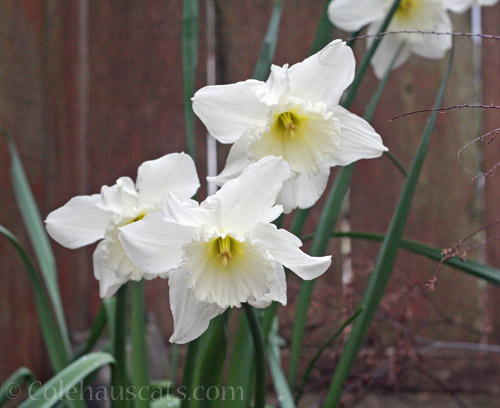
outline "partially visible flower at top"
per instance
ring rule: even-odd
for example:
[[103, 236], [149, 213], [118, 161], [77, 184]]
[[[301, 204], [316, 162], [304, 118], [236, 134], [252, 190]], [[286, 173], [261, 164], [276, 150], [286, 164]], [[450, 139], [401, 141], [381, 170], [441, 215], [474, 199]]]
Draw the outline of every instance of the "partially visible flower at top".
[[268, 156], [246, 168], [239, 177], [228, 182], [214, 195], [209, 197], [200, 205], [192, 200], [181, 202], [172, 194], [165, 195], [162, 201], [162, 213], [150, 214], [140, 221], [121, 228], [120, 239], [130, 259], [145, 272], [151, 274], [169, 274], [170, 304], [174, 319], [174, 332], [170, 341], [178, 343], [186, 343], [198, 337], [207, 329], [210, 320], [230, 307], [239, 307], [245, 302], [259, 308], [267, 307], [273, 300], [286, 305], [286, 283], [283, 264], [303, 279], [314, 279], [323, 273], [330, 265], [330, 256], [320, 257], [309, 257], [298, 248], [303, 244], [296, 236], [270, 223], [282, 213], [282, 207], [275, 204], [276, 197], [290, 173], [289, 166], [279, 158]]
[[[399, 5], [386, 31], [401, 31], [452, 32], [452, 24], [447, 11], [460, 13], [470, 8], [474, 1], [484, 5], [492, 5], [498, 0], [401, 0]], [[371, 61], [376, 76], [381, 79], [389, 67], [398, 50], [403, 47], [393, 66], [393, 70], [402, 65], [408, 58], [411, 53], [430, 59], [438, 59], [443, 58], [447, 50], [451, 48], [452, 41], [451, 36], [413, 33], [387, 34], [380, 43], [378, 48]], [[394, 0], [362, 0], [358, 1], [346, 0], [333, 0], [330, 4], [328, 10], [329, 17], [333, 24], [346, 31], [356, 31], [369, 23], [367, 35], [376, 35]], [[369, 37], [367, 41], [369, 47], [375, 38]]]
[[132, 263], [126, 255], [118, 238], [119, 227], [138, 221], [150, 213], [160, 210], [161, 196], [167, 192], [175, 193], [179, 199], [188, 199], [194, 195], [199, 187], [199, 181], [193, 161], [189, 156], [182, 153], [173, 153], [151, 161], [144, 162], [138, 169], [137, 182], [135, 183], [128, 177], [120, 177], [112, 187], [103, 186], [100, 194], [77, 196], [68, 201], [65, 205], [49, 214], [45, 222], [49, 235], [60, 244], [71, 249], [78, 248], [101, 240], [93, 254], [94, 275], [99, 281], [101, 298], [109, 298], [118, 290], [121, 285], [129, 280], [150, 279], [159, 276], [144, 273]]
[[222, 143], [234, 143], [230, 151], [225, 168], [214, 180], [219, 186], [236, 177], [250, 164], [268, 155], [282, 157], [290, 166], [292, 173], [290, 180], [286, 181], [277, 201], [283, 205], [286, 213], [298, 207], [303, 208], [311, 207], [319, 198], [325, 189], [331, 166], [346, 165], [360, 159], [378, 157], [386, 150], [380, 137], [368, 123], [340, 106], [339, 101], [344, 91], [354, 79], [355, 60], [351, 49], [343, 42], [336, 39], [319, 52], [292, 66], [272, 66], [270, 76], [267, 82], [252, 80], [226, 85], [208, 86], [197, 91], [193, 98], [193, 108], [213, 137]]

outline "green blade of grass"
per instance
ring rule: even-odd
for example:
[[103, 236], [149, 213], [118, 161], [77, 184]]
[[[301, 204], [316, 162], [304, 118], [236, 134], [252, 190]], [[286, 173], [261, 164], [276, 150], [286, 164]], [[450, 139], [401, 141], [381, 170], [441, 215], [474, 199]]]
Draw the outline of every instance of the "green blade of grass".
[[[443, 263], [473, 276], [477, 278], [482, 279], [490, 283], [500, 286], [500, 269], [471, 260], [461, 260], [458, 256], [443, 260], [442, 249], [431, 245], [412, 240], [402, 239], [399, 244], [400, 248], [439, 262], [443, 261]], [[335, 238], [346, 237], [354, 239], [360, 239], [378, 242], [383, 242], [385, 238], [385, 234], [380, 234], [361, 231], [351, 231], [349, 232], [336, 232], [331, 235]]]
[[[311, 256], [323, 256], [327, 247], [331, 232], [335, 227], [341, 208], [342, 203], [348, 190], [355, 163], [340, 168], [325, 205], [322, 211], [311, 249]], [[310, 299], [315, 281], [303, 281], [299, 294], [292, 336], [288, 377], [290, 388], [295, 384], [305, 326]], [[395, 56], [384, 77], [373, 96], [366, 110], [365, 120], [370, 121], [372, 117], [396, 58]], [[354, 99], [362, 79], [366, 73], [367, 64], [363, 69], [359, 69], [351, 86], [348, 90], [343, 106], [347, 109]], [[385, 30], [399, 4], [400, 0], [396, 0], [380, 29]], [[367, 53], [372, 57], [380, 42], [373, 42]], [[296, 234], [301, 235], [301, 231], [297, 231]]]
[[[52, 407], [58, 403], [65, 397], [67, 393], [72, 391], [80, 381], [96, 370], [105, 365], [114, 363], [114, 359], [110, 354], [101, 352], [92, 353], [82, 357], [67, 367], [55, 376], [31, 395], [20, 406], [20, 408], [48, 408]], [[81, 398], [81, 396], [76, 397]]]
[[280, 338], [278, 334], [278, 322], [275, 316], [269, 335], [269, 338], [267, 346], [268, 357], [268, 361], [274, 385], [281, 408], [295, 408], [294, 400], [281, 366], [280, 348]]
[[191, 99], [194, 93], [194, 88], [198, 49], [198, 35], [199, 11], [198, 0], [183, 0], [182, 23], [182, 50], [183, 72], [184, 102], [184, 110], [187, 141], [187, 153], [194, 159], [196, 154], [195, 131], [194, 113], [192, 109], [192, 104]]
[[[13, 395], [10, 395], [15, 386], [15, 390], [20, 389], [21, 385], [25, 384], [29, 387], [36, 382], [36, 378], [33, 372], [26, 367], [22, 367], [15, 372], [4, 382], [0, 388], [0, 406], [4, 406], [8, 401], [12, 399]], [[32, 390], [33, 387], [29, 388]]]
[[309, 364], [306, 370], [301, 383], [298, 389], [296, 398], [294, 402], [298, 405], [301, 398], [303, 394], [304, 388], [315, 365], [325, 350], [340, 336], [347, 326], [349, 326], [357, 317], [361, 312], [362, 309], [358, 309], [355, 313], [350, 316], [335, 332], [316, 352]]
[[[369, 281], [361, 304], [363, 311], [355, 323], [335, 372], [324, 406], [326, 408], [332, 408], [336, 406], [340, 398], [343, 386], [350, 370], [352, 364], [365, 339], [369, 327], [384, 293], [391, 274], [413, 198], [420, 172], [434, 128], [437, 116], [437, 110], [430, 114], [423, 132], [421, 140], [395, 211], [384, 240], [372, 274]], [[444, 96], [452, 64], [453, 52], [452, 48], [447, 69], [434, 104], [434, 108], [440, 107]]]
[[27, 179], [20, 157], [11, 136], [4, 129], [2, 133], [8, 144], [11, 161], [11, 178], [17, 202], [41, 271], [55, 314], [57, 323], [62, 336], [63, 344], [67, 354], [71, 357], [71, 350], [69, 338], [57, 281], [57, 276], [55, 259], [38, 209]]
[[0, 226], [0, 234], [6, 237], [18, 252], [23, 262], [32, 286], [32, 290], [41, 327], [51, 364], [56, 372], [61, 370], [70, 363], [70, 358], [66, 351], [63, 338], [58, 325], [57, 325], [51, 302], [44, 283], [41, 278], [33, 261], [19, 241], [12, 233], [2, 226]]
[[[132, 363], [132, 381], [136, 391], [141, 391], [140, 398], [136, 398], [134, 402], [134, 408], [149, 408], [149, 382], [148, 359], [146, 341], [146, 317], [144, 291], [144, 279], [136, 282], [132, 282], [131, 322]], [[147, 390], [143, 394], [142, 390]]]

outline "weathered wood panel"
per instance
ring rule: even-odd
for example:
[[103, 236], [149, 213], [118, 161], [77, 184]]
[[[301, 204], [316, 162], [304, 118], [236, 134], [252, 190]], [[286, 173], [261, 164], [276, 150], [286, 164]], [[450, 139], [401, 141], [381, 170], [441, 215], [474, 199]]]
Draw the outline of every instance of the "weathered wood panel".
[[[28, 0], [21, 2], [7, 0], [0, 18], [0, 121], [17, 139], [31, 183], [44, 216], [76, 194], [90, 194], [124, 174], [135, 178], [138, 164], [166, 153], [186, 150], [182, 102], [181, 1], [80, 1], [68, 2]], [[477, 133], [472, 112], [462, 111], [440, 115], [405, 235], [444, 247], [449, 246], [483, 224], [478, 215], [476, 186], [456, 161], [456, 152]], [[0, 331], [5, 334], [0, 337], [1, 379], [23, 364], [45, 378], [48, 366], [27, 280], [11, 247], [0, 245], [1, 310]], [[425, 114], [389, 122], [397, 114], [431, 106], [446, 63], [415, 58], [392, 75], [394, 83], [384, 92], [374, 124], [388, 146], [409, 166], [425, 122]], [[401, 299], [394, 317], [408, 320], [410, 326], [436, 317], [434, 303], [447, 315], [478, 328], [482, 314], [478, 307], [478, 282], [444, 268], [440, 275], [441, 284], [436, 292], [408, 296], [400, 289], [415, 282], [422, 287], [433, 272], [434, 264], [405, 254], [399, 258], [388, 302]], [[217, 29], [218, 83], [230, 83], [251, 77], [272, 6], [270, 0], [217, 1]], [[352, 228], [385, 232], [404, 180], [385, 157], [358, 163], [353, 179], [349, 215]], [[323, 322], [340, 320], [347, 299], [358, 297], [378, 251], [375, 245], [356, 242], [352, 251], [356, 281], [354, 294], [341, 287], [342, 261], [338, 242], [331, 245], [335, 265], [318, 283], [314, 293], [305, 348], [306, 355], [332, 332]], [[88, 328], [100, 301], [91, 266], [91, 249], [72, 251], [55, 246], [63, 298], [72, 334]], [[275, 62], [292, 64], [307, 57], [323, 1], [286, 0]], [[473, 103], [470, 40], [458, 40], [454, 71], [446, 104]], [[8, 154], [2, 141], [0, 181], [4, 194], [0, 221], [26, 241], [8, 177]], [[166, 282], [158, 280], [147, 284], [149, 308], [165, 338], [169, 337], [171, 325]], [[485, 80], [498, 87], [498, 43], [486, 43]], [[498, 179], [491, 176], [486, 185], [486, 220], [498, 220]], [[282, 314], [283, 336], [289, 340], [299, 280], [290, 278], [290, 306]], [[200, 49], [197, 88], [205, 83], [204, 5], [201, 1]], [[369, 73], [353, 110], [360, 115], [378, 81]], [[205, 131], [198, 121], [198, 167], [202, 184], [206, 174], [204, 154]], [[479, 340], [478, 335], [448, 329], [425, 333], [440, 338]], [[498, 31], [499, 6], [485, 16], [486, 32]], [[325, 385], [330, 376], [335, 355], [328, 354], [321, 368]], [[494, 144], [486, 152], [486, 166], [499, 160]], [[496, 102], [495, 86], [485, 87], [485, 103]], [[497, 127], [498, 113], [488, 113], [485, 128]], [[454, 19], [459, 30], [469, 31], [466, 15]], [[490, 245], [490, 259], [498, 265], [498, 246]], [[227, 148], [223, 148], [218, 162], [222, 169]], [[319, 211], [315, 209], [309, 230], [315, 225]], [[365, 46], [361, 40], [356, 47], [358, 56]]]

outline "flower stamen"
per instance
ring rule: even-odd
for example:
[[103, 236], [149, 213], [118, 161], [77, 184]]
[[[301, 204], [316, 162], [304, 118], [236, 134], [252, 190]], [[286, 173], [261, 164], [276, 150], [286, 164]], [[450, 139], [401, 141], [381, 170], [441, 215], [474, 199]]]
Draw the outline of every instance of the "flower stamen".
[[298, 127], [294, 122], [294, 115], [290, 112], [282, 112], [284, 113], [280, 114], [278, 119], [283, 127], [284, 129], [284, 136], [286, 137], [295, 138], [296, 136], [294, 129], [298, 128]]
[[217, 240], [218, 247], [219, 249], [219, 253], [216, 258], [221, 258], [222, 265], [225, 267], [228, 265], [232, 258], [231, 250], [231, 246], [233, 239], [229, 236], [223, 237], [225, 238], [219, 237]]

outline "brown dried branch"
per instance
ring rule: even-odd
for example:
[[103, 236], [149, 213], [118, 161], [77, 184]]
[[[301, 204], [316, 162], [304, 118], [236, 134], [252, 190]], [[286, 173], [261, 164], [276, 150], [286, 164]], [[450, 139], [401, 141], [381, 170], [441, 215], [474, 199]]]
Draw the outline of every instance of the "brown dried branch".
[[[464, 150], [468, 148], [471, 145], [479, 141], [481, 141], [485, 138], [491, 135], [491, 138], [487, 141], [487, 145], [488, 144], [494, 141], [496, 137], [500, 132], [500, 128], [495, 128], [497, 129], [492, 130], [481, 136], [470, 141], [458, 151], [457, 155], [457, 159], [459, 163], [465, 170], [471, 174], [475, 173], [469, 169], [462, 161], [460, 157]], [[480, 177], [486, 177], [492, 174], [496, 168], [500, 165], [500, 161], [485, 173], [473, 177], [472, 181], [476, 180]]]
[[500, 106], [494, 105], [470, 104], [461, 104], [459, 105], [455, 105], [446, 107], [434, 108], [423, 109], [405, 113], [392, 118], [391, 121], [404, 117], [416, 114], [423, 113], [427, 113], [435, 111], [442, 113], [451, 110], [467, 108], [480, 109], [500, 109]]
[[387, 35], [408, 34], [436, 35], [444, 35], [456, 37], [476, 37], [484, 39], [488, 39], [499, 40], [500, 36], [495, 35], [481, 34], [477, 33], [455, 32], [441, 32], [433, 31], [411, 30], [399, 30], [397, 31], [388, 31], [370, 35], [367, 34], [349, 38], [345, 41], [351, 41], [359, 39], [368, 38], [380, 38]]

